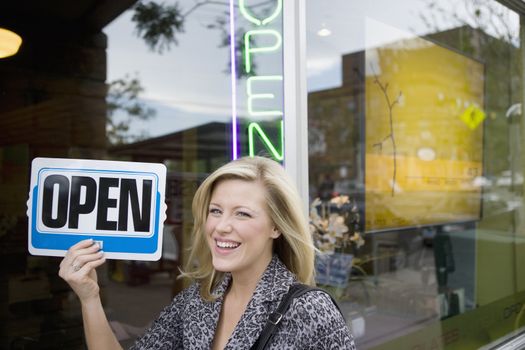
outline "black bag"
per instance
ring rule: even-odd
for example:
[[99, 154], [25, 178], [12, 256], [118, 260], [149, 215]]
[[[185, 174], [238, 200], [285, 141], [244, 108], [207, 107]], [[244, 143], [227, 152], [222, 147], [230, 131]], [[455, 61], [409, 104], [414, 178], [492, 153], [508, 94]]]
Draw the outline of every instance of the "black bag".
[[344, 317], [336, 301], [325, 291], [319, 288], [313, 287], [301, 283], [297, 283], [292, 285], [287, 293], [281, 301], [275, 312], [270, 314], [265, 326], [257, 340], [251, 348], [251, 350], [260, 350], [265, 349], [267, 345], [271, 340], [278, 326], [284, 315], [295, 298], [299, 297], [304, 294], [311, 291], [321, 291], [329, 295], [335, 305]]

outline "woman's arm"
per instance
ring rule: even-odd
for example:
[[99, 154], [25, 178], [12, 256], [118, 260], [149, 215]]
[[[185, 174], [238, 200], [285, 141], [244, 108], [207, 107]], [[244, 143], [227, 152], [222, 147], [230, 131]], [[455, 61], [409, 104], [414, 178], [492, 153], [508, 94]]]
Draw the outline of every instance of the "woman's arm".
[[105, 262], [105, 258], [99, 246], [90, 239], [79, 242], [71, 247], [66, 254], [60, 265], [59, 276], [65, 280], [71, 287], [79, 298], [81, 303], [85, 336], [87, 344], [89, 349], [103, 350], [122, 349], [111, 328], [110, 327], [100, 299], [99, 288], [97, 280], [96, 268]]
[[122, 349], [109, 324], [101, 303], [100, 297], [93, 300], [85, 302], [82, 302], [82, 310], [84, 329], [88, 349], [100, 349], [104, 350], [115, 349]]

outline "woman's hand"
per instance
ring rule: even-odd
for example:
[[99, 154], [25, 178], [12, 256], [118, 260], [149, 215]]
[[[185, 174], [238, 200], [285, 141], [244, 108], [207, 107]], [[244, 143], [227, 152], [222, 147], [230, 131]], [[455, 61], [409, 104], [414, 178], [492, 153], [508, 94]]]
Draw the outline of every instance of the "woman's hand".
[[101, 266], [105, 261], [105, 257], [98, 244], [91, 239], [88, 239], [77, 243], [69, 249], [60, 265], [59, 276], [67, 282], [78, 296], [81, 302], [84, 328], [88, 349], [122, 349], [109, 324], [102, 305], [99, 294], [99, 287], [97, 281], [96, 267]]
[[95, 268], [101, 265], [105, 262], [105, 257], [98, 244], [91, 239], [87, 239], [79, 242], [71, 247], [66, 254], [60, 265], [59, 276], [67, 282], [77, 295], [82, 303], [99, 298], [99, 287], [97, 281], [97, 276]]

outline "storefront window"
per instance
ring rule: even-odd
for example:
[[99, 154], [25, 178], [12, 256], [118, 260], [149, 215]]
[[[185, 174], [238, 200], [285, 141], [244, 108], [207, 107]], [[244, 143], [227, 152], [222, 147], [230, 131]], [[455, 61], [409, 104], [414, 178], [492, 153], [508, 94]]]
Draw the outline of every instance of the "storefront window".
[[523, 143], [521, 105], [523, 98], [522, 53], [519, 15], [498, 1], [442, 1], [389, 2], [337, 1], [328, 6], [321, 2], [308, 2], [306, 6], [307, 42], [309, 165], [310, 202], [316, 242], [323, 254], [318, 259], [318, 282], [335, 293], [350, 316], [359, 349], [476, 349], [524, 326], [522, 305], [525, 298], [520, 255], [523, 251], [523, 163], [520, 152]]
[[7, 53], [8, 40], [0, 30], [0, 127], [3, 131], [0, 139], [0, 349], [84, 349], [80, 304], [70, 288], [58, 276], [59, 258], [30, 256], [27, 249], [27, 206], [31, 160], [37, 157], [72, 158], [162, 163], [168, 168], [166, 187], [167, 220], [164, 224], [162, 258], [156, 262], [110, 260], [97, 270], [104, 307], [112, 328], [124, 347], [131, 345], [160, 312], [185, 285], [177, 276], [186, 259], [192, 225], [191, 204], [196, 188], [206, 175], [231, 159], [248, 155], [264, 155], [283, 161], [283, 2], [279, 0], [260, 2], [198, 2], [187, 0], [174, 2], [114, 0], [110, 3], [82, 0], [73, 5], [3, 2], [0, 6], [0, 28], [10, 29], [23, 40], [19, 50]]
[[[295, 7], [282, 0], [230, 2], [180, 0], [176, 2], [114, 0], [107, 2], [80, 0], [71, 3], [45, 4], [9, 0], [0, 3], [0, 27], [14, 32], [22, 39], [6, 54], [8, 38], [0, 36], [0, 315], [0, 349], [85, 349], [79, 301], [57, 272], [61, 258], [33, 256], [27, 252], [27, 213], [31, 160], [37, 157], [74, 158], [163, 163], [168, 168], [166, 192], [167, 215], [162, 258], [156, 262], [110, 260], [98, 272], [104, 308], [122, 347], [129, 347], [184, 285], [177, 269], [184, 264], [192, 227], [191, 202], [197, 186], [207, 174], [234, 157], [261, 154], [295, 166], [298, 162], [284, 158], [283, 121], [299, 120], [303, 115], [284, 115], [285, 63], [283, 48], [300, 47], [286, 41], [283, 28], [301, 15], [284, 11], [306, 6], [309, 169], [294, 169], [298, 176], [308, 173], [312, 232], [321, 253], [316, 263], [318, 283], [337, 297], [357, 340], [358, 349], [476, 349], [523, 330], [525, 319], [523, 176], [523, 40], [520, 36], [523, 10], [513, 1], [477, 0], [335, 1], [304, 1]], [[300, 101], [300, 91], [286, 91], [286, 104]], [[300, 64], [292, 70], [300, 75]]]
[[[221, 14], [228, 10], [228, 6], [205, 6], [193, 8], [194, 2], [182, 1], [177, 9], [165, 5], [160, 11], [178, 13], [183, 24], [183, 31], [175, 31], [172, 41], [158, 42], [156, 46], [134, 34], [140, 29], [138, 7], [129, 9], [104, 29], [108, 39], [108, 80], [110, 84], [108, 103], [115, 101], [116, 108], [110, 112], [113, 123], [107, 129], [109, 135], [124, 133], [123, 142], [115, 142], [107, 149], [110, 159], [124, 159], [143, 162], [162, 162], [168, 167], [166, 195], [167, 219], [164, 225], [164, 238], [162, 259], [157, 263], [121, 261], [110, 261], [108, 265], [105, 308], [113, 328], [124, 347], [131, 345], [159, 313], [184, 286], [183, 281], [175, 279], [185, 261], [185, 251], [191, 239], [190, 235], [192, 226], [191, 203], [196, 188], [208, 173], [230, 159], [231, 151], [230, 137], [231, 133], [231, 91], [229, 43], [225, 42]], [[120, 87], [121, 80], [127, 83], [138, 82], [143, 89], [136, 102], [143, 105], [144, 115], [133, 115], [124, 103], [120, 104], [119, 93], [130, 86]], [[161, 3], [143, 2], [147, 11]], [[121, 122], [130, 124], [118, 130]]]

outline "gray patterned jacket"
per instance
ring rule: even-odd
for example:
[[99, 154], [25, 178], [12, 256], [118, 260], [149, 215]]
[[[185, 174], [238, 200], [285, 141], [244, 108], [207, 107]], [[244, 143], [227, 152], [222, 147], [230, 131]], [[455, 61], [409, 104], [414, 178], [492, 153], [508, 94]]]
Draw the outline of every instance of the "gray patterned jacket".
[[[213, 302], [204, 301], [200, 296], [198, 283], [194, 284], [176, 296], [171, 304], [162, 311], [159, 317], [142, 337], [138, 339], [132, 349], [210, 349], [212, 344], [222, 305], [223, 295], [231, 280], [231, 276], [228, 274], [214, 292], [220, 297]], [[270, 349], [355, 349], [353, 337], [338, 310], [329, 297], [325, 293], [318, 291], [311, 291], [294, 300], [284, 317], [269, 346]], [[275, 255], [257, 286], [253, 296], [224, 349], [248, 349], [255, 343], [265, 324], [269, 314], [275, 310], [284, 295], [295, 280], [294, 276]]]

